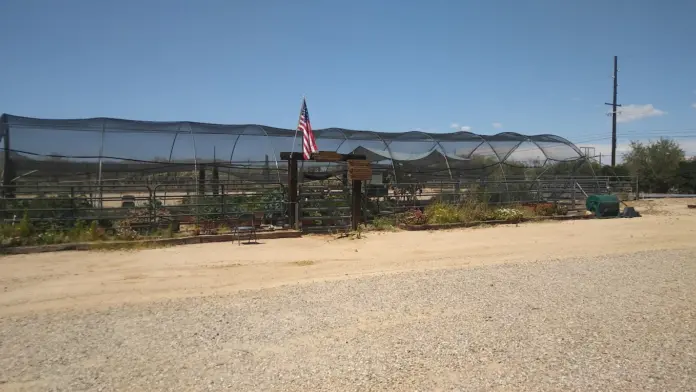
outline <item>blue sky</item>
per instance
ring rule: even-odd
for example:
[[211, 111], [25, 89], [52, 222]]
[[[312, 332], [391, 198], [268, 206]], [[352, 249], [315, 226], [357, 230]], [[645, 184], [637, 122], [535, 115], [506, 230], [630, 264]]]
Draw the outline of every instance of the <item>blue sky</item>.
[[313, 126], [391, 131], [422, 130], [445, 133], [457, 128], [484, 134], [509, 131], [531, 134], [555, 133], [583, 145], [594, 145], [606, 152], [611, 127], [605, 103], [611, 101], [612, 56], [619, 55], [620, 71], [619, 101], [625, 105], [619, 127], [619, 143], [670, 135], [682, 141], [689, 153], [696, 152], [696, 22], [696, 2], [689, 0], [652, 1], [646, 0], [577, 0], [398, 1], [152, 0], [96, 1], [92, 0], [0, 0], [0, 58], [0, 112], [36, 117], [64, 118], [108, 116], [145, 120], [184, 120], [223, 123], [256, 123], [294, 129], [302, 95], [306, 94]]

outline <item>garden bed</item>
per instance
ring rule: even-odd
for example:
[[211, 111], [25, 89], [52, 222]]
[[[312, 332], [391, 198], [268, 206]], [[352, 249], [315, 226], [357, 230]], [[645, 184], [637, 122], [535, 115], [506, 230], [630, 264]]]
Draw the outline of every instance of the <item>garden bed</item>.
[[[185, 237], [149, 239], [126, 241], [101, 241], [28, 246], [16, 246], [0, 248], [0, 254], [26, 254], [65, 251], [109, 250], [136, 249], [151, 247], [182, 245], [219, 242], [227, 242], [237, 240], [237, 235], [231, 234], [207, 235], [189, 236]], [[257, 232], [257, 239], [262, 240], [284, 238], [297, 238], [301, 236], [301, 232], [293, 230], [276, 230], [272, 231], [261, 231]]]
[[560, 216], [553, 216], [539, 217], [523, 218], [514, 221], [506, 220], [500, 220], [478, 221], [453, 223], [437, 224], [432, 224], [412, 225], [402, 224], [398, 226], [401, 229], [409, 231], [440, 230], [473, 227], [484, 225], [519, 224], [518, 223], [542, 221], [559, 221], [572, 220], [591, 219], [595, 217], [592, 215], [562, 215]]

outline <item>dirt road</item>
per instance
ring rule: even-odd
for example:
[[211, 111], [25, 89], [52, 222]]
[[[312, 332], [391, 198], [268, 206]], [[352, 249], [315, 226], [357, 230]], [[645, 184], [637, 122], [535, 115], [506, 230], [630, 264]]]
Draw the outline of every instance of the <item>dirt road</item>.
[[518, 391], [535, 390], [584, 391], [696, 390], [696, 211], [686, 209], [684, 201], [642, 202], [644, 218], [533, 224], [441, 232], [372, 233], [355, 240], [320, 237], [269, 241], [263, 245], [210, 244], [131, 252], [77, 252], [5, 257], [0, 259], [0, 391], [86, 390], [189, 391], [233, 390], [240, 391], [482, 390]]
[[324, 236], [271, 240], [259, 245], [240, 246], [228, 243], [205, 244], [139, 251], [107, 252], [67, 252], [0, 257], [0, 316], [44, 310], [72, 308], [78, 309], [174, 298], [229, 294], [241, 290], [266, 288], [305, 282], [343, 279], [383, 273], [477, 266], [514, 262], [621, 254], [646, 250], [696, 249], [696, 210], [686, 209], [686, 203], [696, 203], [692, 200], [658, 200], [640, 202], [637, 207], [644, 214], [644, 218], [539, 223], [431, 232], [368, 233], [361, 239], [340, 239]]

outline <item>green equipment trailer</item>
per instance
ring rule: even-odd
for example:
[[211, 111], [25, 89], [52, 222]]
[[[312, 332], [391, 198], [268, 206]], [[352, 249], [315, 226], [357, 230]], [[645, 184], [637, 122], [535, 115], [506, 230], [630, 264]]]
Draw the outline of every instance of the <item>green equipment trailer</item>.
[[620, 202], [617, 196], [609, 194], [607, 195], [589, 195], [586, 200], [586, 209], [591, 212], [598, 218], [610, 218], [619, 217], [620, 213]]

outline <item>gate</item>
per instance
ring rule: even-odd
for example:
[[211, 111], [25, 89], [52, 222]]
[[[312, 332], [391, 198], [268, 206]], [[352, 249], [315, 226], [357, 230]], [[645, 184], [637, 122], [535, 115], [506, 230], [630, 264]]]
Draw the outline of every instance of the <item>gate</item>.
[[311, 233], [324, 233], [347, 232], [351, 230], [351, 193], [350, 188], [339, 181], [321, 182], [314, 182], [299, 185], [299, 213], [301, 228], [302, 232]]

